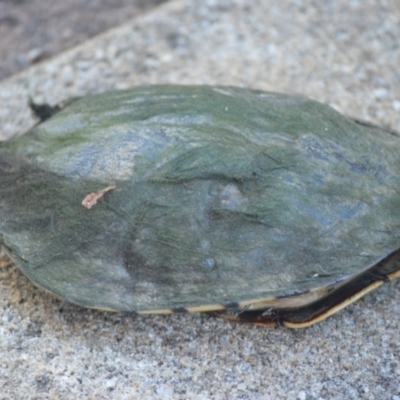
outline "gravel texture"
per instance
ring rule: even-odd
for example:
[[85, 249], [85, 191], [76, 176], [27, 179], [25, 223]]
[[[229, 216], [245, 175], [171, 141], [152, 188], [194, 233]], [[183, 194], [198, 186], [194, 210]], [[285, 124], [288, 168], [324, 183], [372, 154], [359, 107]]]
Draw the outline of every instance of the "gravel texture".
[[[86, 310], [66, 304], [30, 284], [7, 258], [2, 257], [0, 263], [0, 399], [127, 399], [138, 398], [161, 399], [345, 399], [400, 399], [400, 281], [388, 284], [324, 322], [304, 330], [270, 329], [229, 323], [209, 315], [186, 315], [138, 317]], [[0, 137], [5, 138], [22, 133], [34, 123], [26, 104], [28, 95], [39, 101], [55, 103], [71, 96], [146, 83], [230, 84], [305, 95], [329, 103], [339, 111], [400, 130], [400, 10], [396, 1], [380, 0], [317, 2], [312, 0], [276, 1], [175, 0], [165, 4], [52, 59], [36, 65], [0, 83]]]
[[156, 6], [166, 0], [70, 0], [61, 2], [44, 0], [0, 0], [0, 80], [29, 66], [56, 54], [89, 38], [105, 30], [118, 25]]

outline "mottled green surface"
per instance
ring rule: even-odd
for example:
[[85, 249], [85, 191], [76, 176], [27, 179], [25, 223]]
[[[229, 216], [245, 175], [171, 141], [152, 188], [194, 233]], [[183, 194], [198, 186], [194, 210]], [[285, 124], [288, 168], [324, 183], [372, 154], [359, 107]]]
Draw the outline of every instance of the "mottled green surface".
[[[369, 126], [344, 117], [327, 106], [304, 98], [226, 87], [143, 86], [127, 91], [94, 96], [77, 101], [20, 139], [0, 145], [0, 241], [28, 278], [69, 301], [91, 307], [106, 307], [123, 310], [147, 310], [206, 304], [225, 304], [262, 297], [299, 293], [311, 288], [331, 284], [370, 266], [400, 246], [400, 137], [386, 130]], [[89, 211], [80, 204], [86, 194], [102, 189], [114, 182], [117, 188], [109, 192]]]

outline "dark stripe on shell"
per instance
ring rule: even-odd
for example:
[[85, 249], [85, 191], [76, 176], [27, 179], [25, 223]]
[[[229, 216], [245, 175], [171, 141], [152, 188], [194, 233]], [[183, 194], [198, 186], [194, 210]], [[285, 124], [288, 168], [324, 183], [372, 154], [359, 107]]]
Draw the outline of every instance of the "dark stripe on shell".
[[237, 302], [230, 302], [232, 303], [228, 303], [223, 306], [228, 310], [235, 310], [241, 308], [240, 304]]
[[344, 285], [331, 292], [326, 296], [309, 305], [296, 308], [291, 308], [245, 311], [237, 315], [237, 320], [244, 322], [249, 322], [261, 325], [277, 326], [284, 325], [288, 325], [293, 328], [297, 325], [300, 327], [308, 326], [330, 315], [328, 311], [342, 304], [347, 305], [353, 296], [355, 296], [359, 293], [363, 294], [364, 290], [376, 282], [386, 282], [389, 274], [399, 270], [400, 264], [400, 249], [398, 249], [371, 268]]
[[172, 308], [171, 311], [176, 314], [188, 313], [188, 310], [186, 308], [182, 307], [177, 307], [179, 308]]

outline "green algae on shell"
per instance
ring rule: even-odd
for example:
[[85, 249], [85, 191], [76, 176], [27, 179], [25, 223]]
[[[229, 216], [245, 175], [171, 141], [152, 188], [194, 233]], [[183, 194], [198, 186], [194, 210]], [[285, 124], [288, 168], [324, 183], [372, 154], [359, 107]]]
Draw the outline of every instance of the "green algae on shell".
[[[301, 97], [231, 87], [181, 86], [138, 86], [127, 91], [116, 91], [77, 99], [18, 139], [0, 143], [0, 244], [30, 280], [66, 300], [81, 306], [130, 312], [157, 312], [233, 310], [230, 318], [268, 324], [279, 323], [296, 326], [309, 325], [381, 283], [384, 278], [398, 275], [397, 251], [400, 247], [400, 137], [394, 132], [343, 116], [326, 105]], [[90, 210], [81, 205], [86, 195], [99, 193], [112, 185], [113, 189], [102, 193]]]

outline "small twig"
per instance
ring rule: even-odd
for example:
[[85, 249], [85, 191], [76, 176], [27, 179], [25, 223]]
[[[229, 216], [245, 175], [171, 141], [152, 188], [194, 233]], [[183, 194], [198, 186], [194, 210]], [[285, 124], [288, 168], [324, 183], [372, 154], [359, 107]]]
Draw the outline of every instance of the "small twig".
[[111, 185], [97, 192], [91, 193], [86, 196], [82, 201], [82, 205], [88, 209], [90, 209], [96, 204], [98, 199], [99, 199], [107, 192], [116, 188], [116, 186], [115, 185]]

